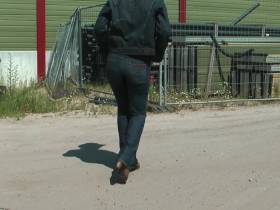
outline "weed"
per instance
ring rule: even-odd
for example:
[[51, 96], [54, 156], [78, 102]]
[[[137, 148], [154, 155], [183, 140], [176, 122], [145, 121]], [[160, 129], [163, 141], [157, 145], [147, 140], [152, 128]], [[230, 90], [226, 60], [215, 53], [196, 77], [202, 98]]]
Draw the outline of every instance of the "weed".
[[9, 58], [7, 66], [7, 83], [10, 94], [12, 90], [12, 89], [16, 87], [18, 80], [18, 65], [15, 64], [13, 60], [12, 56], [9, 52]]

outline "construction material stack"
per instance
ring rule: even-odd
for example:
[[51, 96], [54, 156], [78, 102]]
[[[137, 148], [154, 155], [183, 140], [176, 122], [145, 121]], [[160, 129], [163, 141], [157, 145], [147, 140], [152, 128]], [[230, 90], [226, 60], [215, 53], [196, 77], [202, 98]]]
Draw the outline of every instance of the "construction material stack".
[[97, 45], [96, 41], [94, 37], [94, 26], [92, 25], [87, 25], [82, 27], [82, 65], [84, 81], [87, 82], [97, 81], [101, 81], [101, 82], [105, 80], [105, 74], [104, 70], [105, 62], [105, 57], [103, 53], [102, 53]]
[[[232, 93], [233, 96], [242, 98], [251, 99], [269, 98], [275, 96], [278, 87], [277, 84], [280, 72], [280, 58], [276, 58], [273, 55], [253, 53], [243, 57], [238, 57], [238, 55], [232, 59], [232, 66], [230, 76], [230, 81]], [[274, 87], [274, 92], [272, 92], [272, 87]]]

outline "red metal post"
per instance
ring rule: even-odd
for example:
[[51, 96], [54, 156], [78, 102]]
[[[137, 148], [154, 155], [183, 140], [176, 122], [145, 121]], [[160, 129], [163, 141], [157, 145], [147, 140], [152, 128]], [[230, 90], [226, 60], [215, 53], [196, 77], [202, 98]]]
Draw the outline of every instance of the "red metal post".
[[42, 81], [45, 79], [46, 69], [46, 5], [45, 1], [47, 0], [37, 0], [37, 69], [38, 81]]
[[180, 1], [179, 6], [179, 22], [182, 23], [186, 23], [186, 1], [188, 0], [178, 0]]

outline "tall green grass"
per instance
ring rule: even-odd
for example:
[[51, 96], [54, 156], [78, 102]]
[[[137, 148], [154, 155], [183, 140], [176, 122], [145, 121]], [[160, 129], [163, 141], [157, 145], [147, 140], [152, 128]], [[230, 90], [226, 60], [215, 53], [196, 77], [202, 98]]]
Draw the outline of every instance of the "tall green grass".
[[44, 88], [40, 88], [35, 85], [30, 86], [32, 87], [28, 87], [14, 88], [9, 90], [4, 94], [0, 95], [0, 118], [9, 117], [18, 117], [23, 116], [27, 113], [43, 113], [56, 112], [60, 110], [63, 106], [61, 102], [51, 100], [46, 92]]

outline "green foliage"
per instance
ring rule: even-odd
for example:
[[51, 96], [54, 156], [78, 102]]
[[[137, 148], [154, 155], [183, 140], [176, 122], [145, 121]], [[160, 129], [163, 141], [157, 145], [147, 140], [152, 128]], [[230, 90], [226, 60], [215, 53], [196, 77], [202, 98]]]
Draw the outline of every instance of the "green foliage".
[[[89, 116], [101, 114], [116, 114], [116, 108], [110, 105], [101, 105], [99, 106], [92, 103], [89, 103], [89, 99], [80, 92], [74, 92], [70, 95], [66, 97], [62, 98], [58, 100], [54, 100], [50, 98], [44, 86], [39, 86], [33, 83], [29, 87], [23, 86], [13, 87], [5, 93], [0, 94], [0, 118], [10, 117], [14, 117], [18, 118], [23, 117], [27, 114], [32, 113], [41, 113], [39, 114], [48, 113], [56, 113], [58, 112], [63, 114], [72, 111], [82, 111]], [[99, 86], [99, 88], [95, 87], [99, 90], [108, 91], [110, 90], [108, 85], [106, 86]]]
[[0, 71], [0, 85], [4, 85], [5, 83], [4, 77], [1, 73]]
[[15, 65], [15, 64], [11, 55], [12, 54], [9, 54], [9, 58], [7, 66], [7, 82], [10, 93], [11, 92], [13, 88], [17, 85], [18, 79], [18, 65]]
[[231, 88], [227, 82], [223, 82], [225, 83], [219, 83], [218, 86], [219, 87], [218, 90], [217, 89], [213, 95], [218, 99], [226, 99], [224, 100], [232, 99], [232, 97]]
[[0, 87], [1, 85], [4, 86], [5, 82], [4, 75], [3, 74], [2, 63], [1, 65], [2, 61], [0, 57]]
[[157, 85], [150, 85], [149, 90], [149, 101], [154, 102], [158, 102], [160, 97], [159, 88]]

